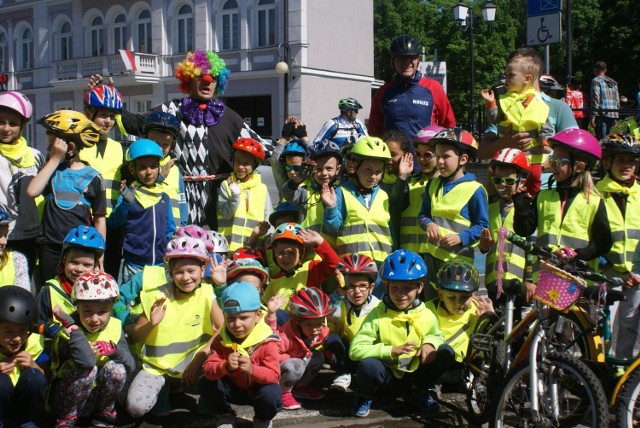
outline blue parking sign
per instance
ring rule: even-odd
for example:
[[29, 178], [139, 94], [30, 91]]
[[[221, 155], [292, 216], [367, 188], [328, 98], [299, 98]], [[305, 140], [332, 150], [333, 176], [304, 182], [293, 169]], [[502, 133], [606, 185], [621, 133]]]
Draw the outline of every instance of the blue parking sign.
[[530, 16], [546, 15], [548, 14], [559, 13], [561, 10], [561, 0], [527, 0], [527, 15]]

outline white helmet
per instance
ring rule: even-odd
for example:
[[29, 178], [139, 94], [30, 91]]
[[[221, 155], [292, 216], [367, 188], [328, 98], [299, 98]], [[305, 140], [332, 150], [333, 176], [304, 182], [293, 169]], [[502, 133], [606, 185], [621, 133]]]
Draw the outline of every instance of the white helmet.
[[73, 298], [77, 301], [103, 301], [110, 300], [115, 301], [119, 296], [119, 288], [117, 282], [112, 276], [107, 273], [101, 272], [86, 272], [79, 277], [75, 282], [73, 288]]
[[219, 253], [227, 253], [229, 250], [228, 242], [226, 238], [220, 233], [216, 231], [208, 231], [209, 236], [212, 243], [213, 243], [214, 249], [213, 251]]

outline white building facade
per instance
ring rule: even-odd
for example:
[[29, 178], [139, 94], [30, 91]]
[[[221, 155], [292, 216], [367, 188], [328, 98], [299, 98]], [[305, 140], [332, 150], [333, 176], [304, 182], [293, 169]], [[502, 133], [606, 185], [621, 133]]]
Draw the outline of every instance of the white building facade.
[[[364, 119], [369, 110], [373, 77], [373, 0], [121, 0], [0, 0], [0, 89], [21, 91], [30, 98], [34, 106], [35, 120], [54, 110], [66, 108], [82, 111], [88, 76], [96, 73], [113, 77], [115, 86], [121, 91], [127, 110], [134, 112], [144, 112], [169, 99], [183, 97], [174, 76], [175, 67], [190, 49], [207, 49], [216, 51], [226, 62], [232, 74], [226, 93], [220, 97], [260, 134], [266, 137], [278, 135], [286, 115], [295, 115], [305, 121], [311, 139], [326, 120], [338, 114], [337, 101], [344, 97], [356, 97], [364, 107], [359, 118]], [[32, 121], [25, 135], [32, 145], [42, 150], [46, 149], [44, 130]], [[120, 49], [132, 52], [136, 70], [127, 70], [120, 54]], [[280, 60], [288, 63], [289, 72], [285, 76], [276, 73], [275, 66]]]

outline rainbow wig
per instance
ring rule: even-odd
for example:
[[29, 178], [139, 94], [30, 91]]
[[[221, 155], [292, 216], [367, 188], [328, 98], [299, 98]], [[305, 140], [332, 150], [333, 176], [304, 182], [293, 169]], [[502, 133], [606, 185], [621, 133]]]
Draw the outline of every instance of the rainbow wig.
[[177, 64], [175, 77], [180, 80], [180, 91], [187, 94], [190, 92], [189, 83], [193, 78], [206, 75], [210, 75], [217, 80], [217, 85], [215, 91], [216, 94], [224, 94], [229, 77], [230, 71], [226, 66], [225, 61], [212, 51], [197, 50], [187, 53], [185, 60]]

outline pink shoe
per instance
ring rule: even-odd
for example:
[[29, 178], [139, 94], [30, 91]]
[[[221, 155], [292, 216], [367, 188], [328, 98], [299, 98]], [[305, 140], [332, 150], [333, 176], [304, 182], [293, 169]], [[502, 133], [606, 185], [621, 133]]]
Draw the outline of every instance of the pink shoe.
[[308, 385], [303, 386], [297, 386], [293, 388], [293, 394], [296, 398], [300, 399], [317, 400], [323, 399], [325, 397], [324, 393]]
[[301, 404], [293, 397], [291, 390], [287, 391], [283, 391], [282, 395], [282, 399], [283, 407], [286, 410], [294, 410], [299, 409], [301, 408]]

